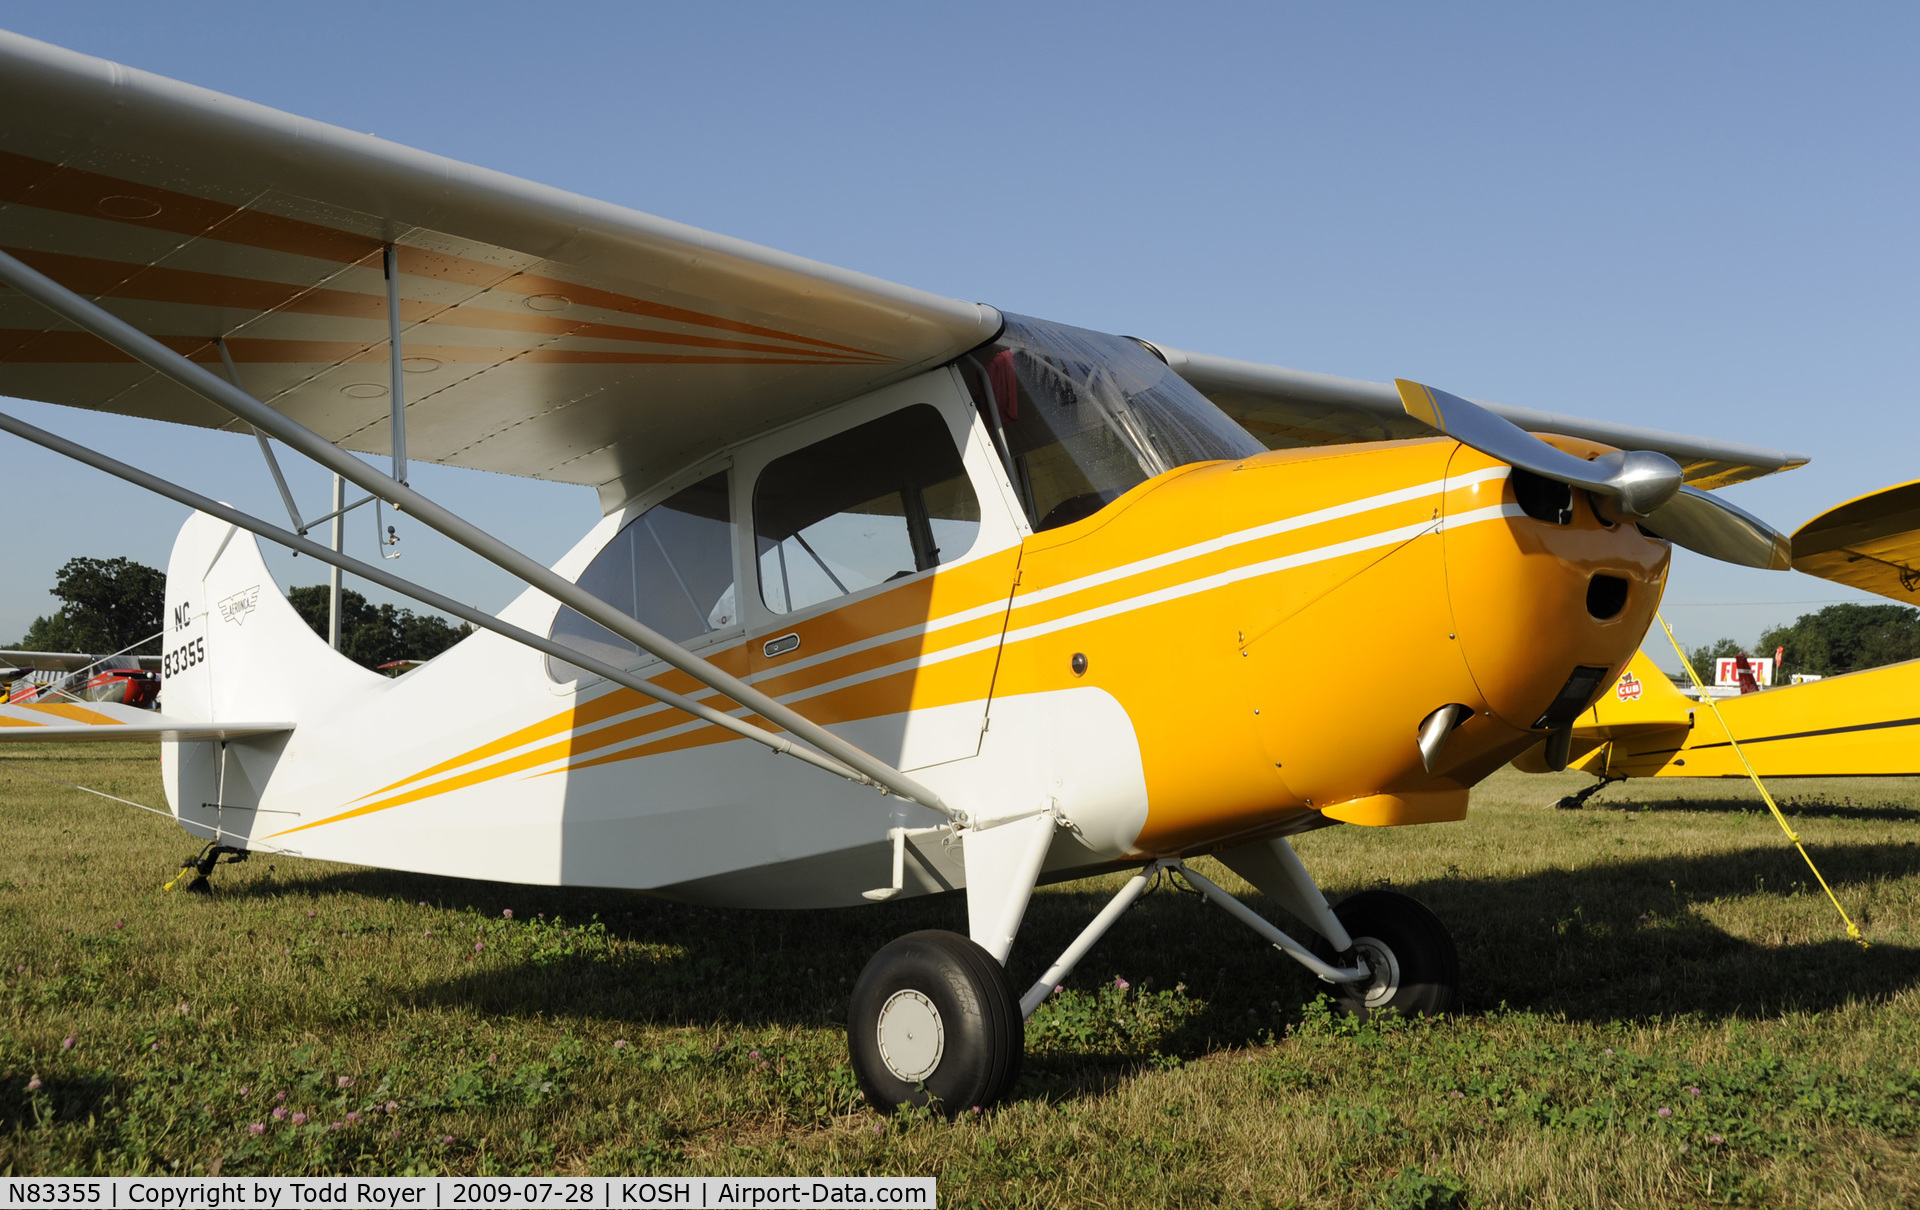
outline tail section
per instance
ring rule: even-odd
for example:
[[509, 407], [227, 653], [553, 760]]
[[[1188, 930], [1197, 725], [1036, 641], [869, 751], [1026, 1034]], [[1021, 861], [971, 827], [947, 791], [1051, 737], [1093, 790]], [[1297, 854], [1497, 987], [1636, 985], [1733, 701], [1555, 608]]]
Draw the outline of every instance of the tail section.
[[168, 715], [198, 722], [269, 718], [299, 721], [339, 709], [343, 699], [379, 688], [386, 680], [334, 652], [294, 610], [266, 568], [254, 536], [204, 514], [194, 514], [178, 535], [168, 567], [161, 705]]
[[[193, 725], [268, 720], [298, 725], [348, 708], [353, 698], [380, 691], [391, 682], [334, 652], [294, 610], [267, 569], [253, 535], [198, 512], [180, 530], [169, 561], [166, 588], [160, 704], [164, 715]], [[163, 743], [163, 779], [173, 811], [190, 833], [240, 844], [253, 828], [251, 815], [289, 740], [283, 732], [229, 741], [199, 740]]]

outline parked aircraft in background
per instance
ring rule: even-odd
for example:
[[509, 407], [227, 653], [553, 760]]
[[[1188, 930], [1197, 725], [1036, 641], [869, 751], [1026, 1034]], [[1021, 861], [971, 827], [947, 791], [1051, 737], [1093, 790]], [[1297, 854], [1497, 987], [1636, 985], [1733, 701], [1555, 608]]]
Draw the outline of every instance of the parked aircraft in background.
[[17, 651], [0, 651], [0, 703], [16, 705], [65, 701], [110, 702], [133, 707], [154, 707], [160, 687], [160, 656], [121, 656], [99, 657], [84, 654]]

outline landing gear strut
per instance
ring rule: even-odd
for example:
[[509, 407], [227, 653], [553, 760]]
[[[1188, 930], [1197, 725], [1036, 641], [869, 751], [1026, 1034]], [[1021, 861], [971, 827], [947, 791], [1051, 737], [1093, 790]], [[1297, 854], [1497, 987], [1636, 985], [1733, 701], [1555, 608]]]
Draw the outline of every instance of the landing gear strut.
[[[195, 875], [183, 888], [188, 894], [211, 894], [209, 875], [217, 864], [234, 864], [247, 861], [250, 856], [249, 850], [210, 843], [199, 853], [188, 857], [179, 873], [162, 888], [167, 891], [175, 891], [189, 874]], [[219, 859], [224, 855], [228, 859], [223, 863]]]
[[931, 930], [904, 935], [876, 953], [854, 985], [849, 1012], [849, 1044], [853, 1069], [871, 1105], [887, 1112], [903, 1104], [929, 1106], [950, 1117], [974, 1107], [990, 1106], [1007, 1092], [1016, 1080], [1024, 1050], [1024, 1018], [1002, 965], [985, 949], [968, 938], [947, 931]]

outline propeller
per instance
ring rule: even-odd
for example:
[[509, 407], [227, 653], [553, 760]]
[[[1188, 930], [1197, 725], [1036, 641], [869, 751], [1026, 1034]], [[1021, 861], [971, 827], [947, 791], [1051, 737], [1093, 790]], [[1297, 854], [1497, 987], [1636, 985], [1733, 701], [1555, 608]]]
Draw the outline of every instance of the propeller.
[[1669, 456], [1651, 450], [1613, 451], [1589, 461], [1561, 451], [1483, 407], [1455, 395], [1408, 380], [1395, 379], [1405, 413], [1469, 447], [1521, 469], [1607, 498], [1621, 518], [1638, 521], [1643, 529], [1677, 545], [1718, 560], [1761, 569], [1784, 570], [1791, 566], [1791, 544], [1788, 538], [1753, 515], [1713, 495], [1684, 485], [1682, 467]]

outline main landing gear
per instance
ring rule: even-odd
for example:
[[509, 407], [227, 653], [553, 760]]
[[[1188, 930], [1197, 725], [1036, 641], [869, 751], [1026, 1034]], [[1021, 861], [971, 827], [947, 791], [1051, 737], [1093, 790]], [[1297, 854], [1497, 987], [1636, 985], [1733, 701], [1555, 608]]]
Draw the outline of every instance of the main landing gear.
[[1396, 1012], [1403, 1015], [1440, 1015], [1457, 1009], [1459, 977], [1457, 952], [1448, 930], [1430, 910], [1411, 896], [1375, 889], [1351, 897], [1332, 910], [1352, 938], [1351, 950], [1337, 956], [1326, 938], [1316, 937], [1313, 949], [1324, 961], [1364, 965], [1370, 972], [1364, 981], [1332, 984], [1330, 990], [1338, 1010], [1363, 1019], [1377, 1013]]
[[1326, 983], [1338, 1009], [1354, 1016], [1445, 1014], [1458, 1002], [1459, 963], [1451, 935], [1431, 911], [1407, 895], [1381, 890], [1362, 892], [1331, 909], [1284, 840], [1273, 840], [1216, 855], [1317, 934], [1310, 948], [1284, 933], [1231, 894], [1174, 858], [1154, 861], [1138, 871], [1028, 991], [1016, 1000], [1004, 968], [985, 947], [955, 933], [928, 930], [901, 937], [876, 954], [857, 980], [851, 999], [848, 1032], [853, 1069], [870, 1103], [885, 1112], [904, 1104], [932, 1107], [949, 1116], [998, 1101], [1017, 1078], [1024, 1047], [1024, 1022], [1163, 871], [1179, 877]]
[[890, 1109], [902, 1104], [931, 1105], [949, 1115], [995, 1103], [1016, 1080], [1024, 1050], [1024, 1017], [1003, 967], [988, 951], [970, 939], [951, 932], [930, 930], [904, 935], [876, 953], [854, 985], [849, 1012], [849, 1041], [853, 1068], [871, 1105]]

